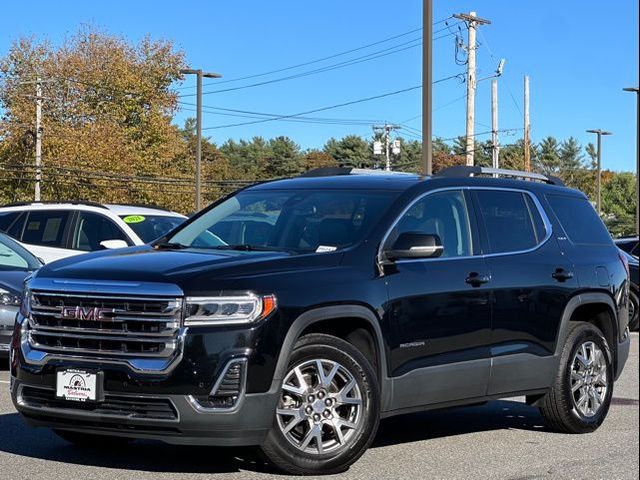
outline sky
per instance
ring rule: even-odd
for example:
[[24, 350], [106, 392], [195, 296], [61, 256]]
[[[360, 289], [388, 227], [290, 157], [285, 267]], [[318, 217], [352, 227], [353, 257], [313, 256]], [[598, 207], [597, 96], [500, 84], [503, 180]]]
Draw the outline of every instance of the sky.
[[[205, 80], [205, 92], [247, 85], [322, 69], [357, 58], [357, 63], [269, 84], [203, 95], [204, 106], [285, 115], [301, 113], [419, 86], [421, 82], [421, 0], [399, 0], [395, 2], [327, 0], [316, 2], [287, 0], [185, 1], [144, 1], [74, 2], [61, 0], [54, 2], [30, 1], [28, 13], [20, 2], [5, 2], [0, 35], [0, 55], [5, 55], [13, 41], [22, 36], [36, 36], [60, 44], [83, 24], [91, 24], [136, 42], [146, 35], [171, 40], [185, 53], [189, 66], [223, 74], [221, 80]], [[515, 129], [501, 133], [501, 144], [511, 143], [522, 135], [523, 117], [523, 76], [529, 75], [532, 138], [535, 143], [550, 134], [560, 139], [575, 136], [584, 146], [595, 139], [584, 130], [600, 128], [614, 132], [603, 140], [603, 167], [618, 171], [635, 169], [636, 98], [621, 88], [638, 85], [638, 1], [563, 0], [518, 1], [498, 0], [434, 0], [433, 80], [446, 79], [433, 86], [433, 134], [446, 139], [465, 134], [465, 85], [455, 77], [467, 68], [455, 62], [456, 31], [466, 40], [466, 28], [450, 15], [474, 11], [492, 23], [479, 28], [478, 78], [491, 76], [501, 58], [506, 60], [503, 76], [499, 80], [499, 129]], [[304, 148], [322, 147], [328, 138], [354, 134], [371, 137], [373, 122], [401, 123], [405, 138], [419, 138], [422, 90], [418, 89], [315, 113], [309, 117], [340, 119], [340, 123], [324, 124], [309, 122], [273, 121], [237, 126], [224, 126], [254, 120], [226, 110], [208, 110], [203, 117], [204, 134], [219, 144], [230, 138], [289, 136]], [[477, 84], [475, 132], [490, 131], [490, 79]], [[238, 81], [233, 80], [306, 63], [355, 49], [352, 53], [271, 74]], [[193, 76], [176, 86], [183, 96], [195, 93]], [[175, 122], [180, 123], [194, 114], [190, 106], [184, 105]], [[195, 104], [195, 97], [184, 96], [181, 101]]]

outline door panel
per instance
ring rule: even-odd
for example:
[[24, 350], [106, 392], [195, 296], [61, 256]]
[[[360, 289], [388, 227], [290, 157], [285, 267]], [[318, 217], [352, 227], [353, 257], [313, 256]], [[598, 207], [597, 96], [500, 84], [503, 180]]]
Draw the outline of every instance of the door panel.
[[508, 190], [501, 191], [480, 189], [475, 191], [474, 196], [482, 225], [484, 248], [488, 253], [486, 260], [492, 275], [493, 304], [492, 311], [491, 352], [493, 364], [488, 394], [545, 388], [552, 377], [547, 373], [556, 365], [551, 358], [554, 354], [556, 337], [563, 312], [569, 297], [576, 287], [576, 280], [572, 277], [573, 266], [563, 255], [552, 232], [552, 225], [541, 211], [537, 200], [524, 192]]
[[[400, 233], [411, 232], [439, 235], [445, 251], [440, 258], [400, 260], [384, 268], [389, 297], [387, 314], [391, 335], [389, 360], [394, 383], [394, 409], [456, 400], [485, 395], [490, 367], [489, 348], [491, 320], [491, 282], [474, 282], [479, 277], [492, 278], [483, 257], [475, 255], [479, 238], [475, 235], [475, 218], [469, 207], [469, 198], [458, 189], [429, 193], [409, 208], [392, 231], [385, 246], [389, 246]], [[456, 368], [468, 374], [453, 373]]]

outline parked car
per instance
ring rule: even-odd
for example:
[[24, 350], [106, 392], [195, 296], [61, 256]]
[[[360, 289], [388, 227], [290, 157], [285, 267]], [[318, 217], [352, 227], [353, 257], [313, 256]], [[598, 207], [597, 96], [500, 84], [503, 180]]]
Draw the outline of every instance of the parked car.
[[616, 245], [621, 249], [631, 255], [638, 259], [639, 251], [639, 241], [638, 237], [628, 237], [624, 238], [619, 238], [615, 240]]
[[186, 217], [177, 213], [156, 208], [120, 205], [85, 203], [21, 203], [0, 207], [0, 229], [19, 241], [34, 254], [46, 263], [73, 255], [105, 249], [120, 248], [148, 243], [162, 236], [182, 223]]
[[639, 315], [640, 317], [639, 302], [640, 293], [639, 286], [640, 285], [639, 278], [639, 263], [638, 258], [631, 255], [623, 251], [627, 259], [629, 265], [630, 275], [629, 306], [629, 316], [630, 320], [629, 322], [630, 330], [637, 331], [640, 329], [640, 322]]
[[[39, 269], [27, 283], [12, 342], [10, 385], [14, 405], [30, 425], [50, 427], [65, 440], [81, 445], [147, 437], [181, 445], [259, 445], [268, 458], [282, 470], [297, 474], [336, 473], [354, 463], [373, 441], [380, 418], [408, 412], [476, 403], [524, 394], [529, 404], [539, 407], [551, 430], [572, 433], [592, 432], [604, 423], [615, 383], [629, 355], [628, 265], [585, 195], [563, 186], [559, 180], [541, 175], [470, 167], [445, 169], [434, 177], [343, 169], [316, 170], [301, 177], [257, 184], [225, 197], [152, 244], [67, 258]], [[249, 237], [245, 228], [248, 217], [264, 220]]]
[[18, 243], [6, 235], [0, 233], [0, 358], [7, 358], [15, 320], [20, 305], [21, 295], [25, 278], [42, 265], [40, 261]]

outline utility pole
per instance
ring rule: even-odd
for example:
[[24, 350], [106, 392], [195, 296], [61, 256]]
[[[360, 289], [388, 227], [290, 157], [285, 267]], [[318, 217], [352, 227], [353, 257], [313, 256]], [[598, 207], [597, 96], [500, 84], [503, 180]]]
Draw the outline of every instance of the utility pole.
[[[402, 128], [398, 125], [388, 124], [385, 123], [384, 125], [375, 125], [373, 128], [375, 133], [382, 134], [384, 139], [385, 157], [385, 171], [391, 171], [391, 165], [390, 150], [391, 146], [390, 139], [390, 135], [392, 131]], [[377, 149], [374, 141], [374, 154], [381, 154], [381, 149]], [[394, 150], [396, 148], [394, 145]]]
[[41, 166], [42, 144], [42, 128], [41, 124], [42, 118], [42, 94], [41, 79], [38, 75], [36, 79], [36, 121], [35, 144], [35, 178], [34, 197], [34, 201], [39, 202], [41, 199]]
[[524, 164], [525, 162], [524, 168], [526, 172], [531, 172], [531, 161], [530, 156], [531, 150], [530, 127], [529, 98], [529, 76], [525, 75], [524, 78]]
[[500, 146], [499, 148], [498, 129], [498, 83], [496, 79], [492, 79], [492, 93], [491, 97], [492, 111], [492, 164], [493, 168], [499, 168], [499, 154]]
[[423, 175], [431, 175], [433, 170], [432, 131], [432, 60], [433, 0], [423, 0], [423, 45], [422, 60], [423, 60], [422, 71], [422, 165]]
[[202, 78], [221, 78], [221, 75], [214, 73], [206, 73], [199, 69], [181, 69], [180, 74], [195, 74], [197, 77], [197, 112], [196, 121], [197, 139], [196, 148], [195, 171], [195, 207], [196, 211], [201, 211], [201, 156], [202, 134]]
[[467, 101], [466, 110], [467, 114], [466, 121], [466, 165], [470, 166], [474, 165], [474, 153], [475, 148], [474, 135], [475, 107], [476, 77], [476, 30], [478, 26], [492, 23], [488, 20], [477, 17], [476, 12], [470, 12], [470, 14], [458, 14], [452, 15], [456, 18], [465, 21], [468, 29], [468, 43], [466, 48], [468, 54], [466, 84], [467, 82]]
[[592, 129], [586, 131], [589, 133], [593, 133], [597, 135], [597, 166], [596, 189], [596, 206], [598, 214], [601, 215], [601, 169], [602, 171], [601, 162], [601, 137], [604, 135], [612, 135], [612, 132], [604, 131], [600, 129]]
[[636, 192], [635, 196], [636, 206], [636, 210], [635, 227], [636, 235], [640, 235], [639, 218], [640, 200], [639, 195], [640, 197], [640, 102], [639, 87], [627, 87], [622, 90], [636, 93], [637, 103], [637, 109], [636, 113], [637, 117], [636, 131]]

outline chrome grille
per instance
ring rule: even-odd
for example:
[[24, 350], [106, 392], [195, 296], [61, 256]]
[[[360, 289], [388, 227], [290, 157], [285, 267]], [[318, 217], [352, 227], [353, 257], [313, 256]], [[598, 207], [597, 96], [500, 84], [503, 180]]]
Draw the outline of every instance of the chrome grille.
[[[182, 300], [178, 298], [130, 297], [33, 291], [32, 296], [28, 336], [30, 346], [42, 351], [101, 357], [166, 358], [172, 356], [178, 347], [182, 309]], [[69, 318], [63, 313], [75, 309], [84, 312], [79, 318]], [[99, 316], [89, 315], [97, 309], [101, 310]]]

